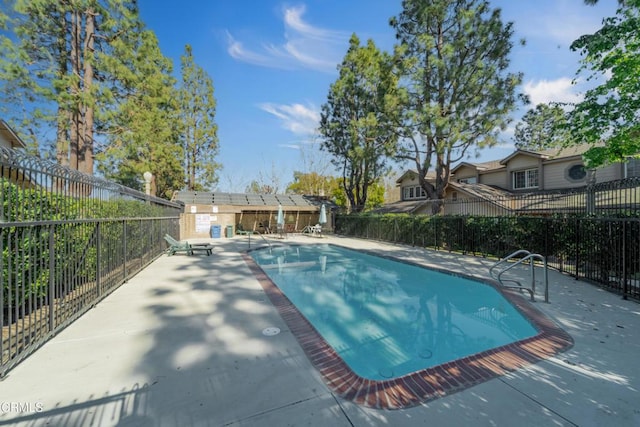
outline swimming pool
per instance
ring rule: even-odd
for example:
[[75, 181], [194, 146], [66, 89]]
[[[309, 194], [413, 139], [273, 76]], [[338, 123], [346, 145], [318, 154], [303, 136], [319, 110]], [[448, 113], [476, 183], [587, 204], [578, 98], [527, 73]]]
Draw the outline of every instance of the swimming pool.
[[[261, 277], [263, 286], [310, 358], [330, 386], [342, 396], [369, 406], [389, 408], [409, 406], [474, 384], [539, 359], [549, 350], [540, 346], [539, 340], [552, 335], [563, 339], [550, 346], [552, 353], [571, 344], [570, 338], [532, 308], [527, 308], [521, 298], [501, 292], [489, 284], [332, 245], [308, 245], [275, 247], [268, 250], [255, 250], [249, 254], [265, 277]], [[521, 301], [514, 306], [513, 299]]]

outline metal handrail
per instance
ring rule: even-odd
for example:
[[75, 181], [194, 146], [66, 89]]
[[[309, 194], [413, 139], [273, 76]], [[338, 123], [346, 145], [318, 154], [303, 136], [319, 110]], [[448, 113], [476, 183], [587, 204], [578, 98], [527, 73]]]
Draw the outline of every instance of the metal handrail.
[[[538, 260], [543, 263], [544, 273], [544, 282], [545, 288], [544, 297], [545, 302], [549, 303], [548, 284], [548, 267], [546, 258], [539, 254], [533, 254], [526, 250], [518, 250], [494, 264], [489, 270], [490, 276], [499, 282], [501, 286], [508, 288], [512, 288], [529, 291], [532, 301], [535, 301], [535, 268], [534, 261]], [[505, 272], [520, 264], [522, 264], [527, 261], [530, 261], [531, 281], [531, 287], [529, 288], [524, 287], [520, 282], [514, 279], [503, 279], [502, 276]], [[496, 267], [519, 255], [527, 255], [499, 271], [496, 276], [494, 272]], [[518, 286], [510, 285], [505, 285], [505, 282], [513, 282]]]
[[497, 280], [497, 277], [493, 275], [493, 270], [501, 264], [506, 262], [515, 257], [522, 254], [529, 255], [532, 253], [526, 250], [522, 249], [517, 251], [516, 251], [504, 258], [500, 260], [496, 263], [490, 268], [489, 273], [491, 277]]
[[257, 232], [253, 233], [248, 233], [248, 247], [250, 250], [251, 246], [251, 235], [254, 234], [258, 234], [262, 239], [268, 245], [269, 249], [272, 249], [272, 245], [271, 244], [261, 233]]

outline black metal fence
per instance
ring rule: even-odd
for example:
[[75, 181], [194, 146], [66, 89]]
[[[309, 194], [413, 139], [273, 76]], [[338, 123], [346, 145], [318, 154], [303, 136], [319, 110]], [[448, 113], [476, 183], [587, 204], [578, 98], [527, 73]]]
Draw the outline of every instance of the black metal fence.
[[567, 216], [536, 217], [526, 216], [437, 216], [394, 214], [379, 215], [338, 215], [336, 219], [336, 232], [345, 235], [405, 244], [478, 256], [502, 258], [517, 250], [524, 249], [545, 256], [551, 266], [576, 277], [594, 282], [607, 289], [621, 294], [625, 298], [640, 299], [640, 218], [611, 218]]
[[496, 216], [529, 215], [584, 214], [600, 216], [612, 215], [617, 216], [634, 214], [640, 211], [640, 176], [625, 179], [610, 181], [577, 188], [529, 193], [503, 195], [493, 191], [488, 187], [481, 187], [470, 184], [458, 184], [458, 187], [449, 190], [456, 193], [456, 200], [448, 199], [440, 201], [434, 201], [426, 200], [422, 202], [425, 206], [420, 210], [424, 212], [431, 212], [430, 205], [438, 203], [443, 205], [444, 215], [473, 215]]
[[2, 284], [0, 328], [0, 377], [50, 337], [142, 269], [164, 251], [164, 233], [178, 235], [182, 205], [153, 197], [105, 180], [83, 174], [17, 151], [0, 148], [0, 280]]

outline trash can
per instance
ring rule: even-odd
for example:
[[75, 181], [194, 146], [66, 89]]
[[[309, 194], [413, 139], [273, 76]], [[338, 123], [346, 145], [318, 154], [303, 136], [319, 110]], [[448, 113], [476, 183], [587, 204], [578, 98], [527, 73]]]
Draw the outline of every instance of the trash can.
[[210, 234], [212, 238], [220, 238], [221, 236], [221, 225], [212, 225], [210, 230]]
[[226, 237], [229, 238], [233, 237], [233, 226], [231, 225], [227, 225], [226, 228]]

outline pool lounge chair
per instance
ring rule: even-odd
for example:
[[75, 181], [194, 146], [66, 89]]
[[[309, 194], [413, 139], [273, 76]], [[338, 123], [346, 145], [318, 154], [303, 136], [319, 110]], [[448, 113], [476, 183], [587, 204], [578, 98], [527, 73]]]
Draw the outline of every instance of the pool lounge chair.
[[320, 235], [322, 231], [322, 226], [319, 224], [313, 225], [315, 226], [308, 225], [303, 228], [302, 233], [305, 233], [313, 235]]
[[165, 234], [164, 238], [168, 245], [167, 252], [168, 256], [174, 255], [179, 252], [184, 252], [188, 255], [192, 255], [196, 252], [205, 252], [208, 256], [212, 254], [213, 245], [204, 243], [202, 244], [191, 244], [185, 241], [179, 241], [174, 238], [168, 234]]
[[236, 227], [236, 234], [239, 235], [248, 235], [256, 233], [255, 231], [251, 230], [245, 230], [243, 225], [239, 223]]

